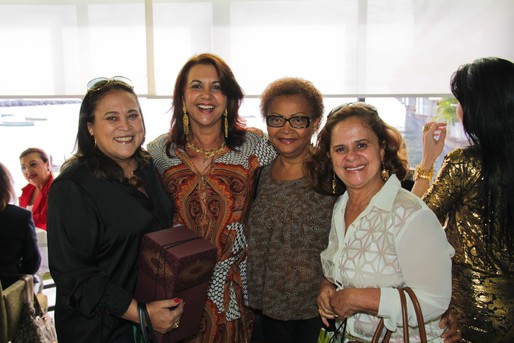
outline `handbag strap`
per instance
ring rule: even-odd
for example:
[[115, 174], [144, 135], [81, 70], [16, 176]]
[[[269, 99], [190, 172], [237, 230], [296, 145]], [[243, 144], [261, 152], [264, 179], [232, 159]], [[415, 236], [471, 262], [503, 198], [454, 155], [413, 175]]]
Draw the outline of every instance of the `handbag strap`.
[[404, 289], [398, 288], [398, 290], [400, 298], [402, 315], [403, 331], [403, 338], [405, 343], [409, 343], [409, 331], [408, 320], [407, 305], [406, 298], [404, 293]]
[[146, 320], [145, 315], [142, 307], [146, 307], [146, 304], [142, 303], [143, 302], [138, 302], [137, 306], [140, 330], [139, 329], [141, 336], [143, 342], [146, 343], [148, 342], [148, 337], [146, 329]]
[[[375, 330], [373, 338], [372, 337], [371, 343], [378, 343], [382, 332], [385, 327], [384, 320], [384, 318], [381, 318]], [[384, 343], [388, 343], [390, 339], [392, 332], [392, 331], [386, 329], [386, 333], [383, 340], [381, 341]]]
[[[404, 291], [408, 294], [413, 304], [419, 329], [420, 339], [422, 343], [426, 343], [427, 339], [421, 307], [417, 298], [413, 290], [409, 286], [404, 288], [398, 288], [400, 298], [402, 315], [403, 327], [403, 334], [404, 342], [407, 343], [409, 342], [409, 334], [408, 317], [406, 297]], [[385, 327], [384, 318], [381, 318], [377, 326], [373, 337], [371, 343], [378, 343], [381, 335]], [[389, 342], [392, 332], [386, 328], [386, 333], [381, 343], [385, 343]]]
[[148, 332], [148, 335], [150, 342], [157, 342], [157, 340], [155, 338], [154, 331], [149, 314], [147, 310], [146, 304], [144, 304], [143, 308], [143, 312], [146, 319], [146, 324]]
[[418, 325], [419, 335], [420, 333], [420, 339], [422, 343], [426, 343], [427, 342], [427, 338], [425, 326], [422, 312], [421, 307], [417, 298], [413, 290], [409, 287], [405, 287], [403, 290], [408, 294], [411, 300], [414, 307], [415, 312]]
[[138, 302], [137, 306], [138, 310], [138, 313], [140, 328], [142, 342], [146, 343], [153, 342], [157, 342], [154, 335], [154, 332], [150, 317], [147, 310], [146, 304], [142, 302]]

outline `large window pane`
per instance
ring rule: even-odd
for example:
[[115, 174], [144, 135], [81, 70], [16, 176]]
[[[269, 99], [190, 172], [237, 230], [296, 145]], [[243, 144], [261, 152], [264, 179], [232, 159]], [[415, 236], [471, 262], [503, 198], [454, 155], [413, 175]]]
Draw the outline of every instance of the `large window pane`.
[[109, 0], [100, 1], [78, 0], [0, 0], [0, 40], [4, 48], [0, 57], [0, 97], [19, 96], [79, 96], [83, 94], [85, 82], [94, 77], [122, 74], [134, 80], [138, 93], [169, 97], [178, 70], [191, 55], [202, 52], [214, 52], [228, 61], [247, 94], [258, 95], [269, 82], [281, 76], [298, 76], [311, 80], [327, 95], [369, 96], [378, 95], [447, 95], [449, 76], [459, 65], [483, 56], [496, 56], [514, 60], [514, 45], [509, 44], [514, 27], [514, 1], [504, 0], [235, 0]]

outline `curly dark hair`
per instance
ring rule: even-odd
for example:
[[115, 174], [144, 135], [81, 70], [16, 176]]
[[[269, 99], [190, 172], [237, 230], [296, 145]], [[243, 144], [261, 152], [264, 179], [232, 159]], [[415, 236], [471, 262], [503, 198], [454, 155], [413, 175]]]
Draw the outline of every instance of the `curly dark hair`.
[[[333, 109], [329, 114], [325, 125], [318, 135], [317, 144], [315, 151], [312, 157], [307, 163], [307, 176], [314, 188], [319, 192], [325, 194], [342, 194], [347, 189], [340, 179], [335, 176], [329, 153], [330, 149], [332, 132], [335, 126], [339, 123], [349, 118], [356, 117], [374, 132], [380, 142], [384, 144], [385, 152], [383, 162], [383, 167], [391, 173], [396, 175], [401, 182], [408, 174], [408, 164], [405, 153], [404, 141], [399, 131], [386, 123], [380, 118], [375, 107], [365, 103], [357, 102], [353, 103], [344, 104]], [[336, 180], [336, 191], [333, 190], [332, 183], [334, 176]]]
[[[225, 140], [226, 145], [232, 149], [242, 145], [245, 139], [245, 125], [244, 120], [240, 117], [238, 112], [244, 96], [244, 92], [237, 82], [233, 73], [227, 63], [217, 55], [207, 53], [203, 53], [190, 58], [182, 68], [177, 77], [175, 85], [173, 97], [171, 126], [166, 147], [167, 152], [171, 142], [182, 147], [187, 143], [182, 120], [183, 114], [183, 101], [187, 79], [190, 70], [195, 66], [200, 64], [205, 65], [212, 65], [216, 70], [218, 75], [222, 93], [227, 97], [228, 129], [228, 136]], [[223, 124], [221, 129], [223, 131]]]
[[320, 91], [310, 82], [301, 78], [290, 77], [287, 77], [276, 80], [268, 85], [261, 95], [260, 111], [263, 118], [265, 118], [269, 113], [269, 108], [272, 102], [276, 97], [281, 96], [299, 95], [306, 99], [310, 105], [312, 113], [309, 113], [312, 119], [318, 119], [322, 117], [324, 109], [323, 101], [323, 97]]

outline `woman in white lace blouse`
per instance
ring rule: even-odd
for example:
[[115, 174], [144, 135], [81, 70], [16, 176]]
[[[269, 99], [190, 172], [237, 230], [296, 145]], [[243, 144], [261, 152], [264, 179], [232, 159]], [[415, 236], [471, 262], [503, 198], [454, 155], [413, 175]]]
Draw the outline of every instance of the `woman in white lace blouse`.
[[[403, 343], [402, 330], [396, 330], [402, 323], [400, 298], [396, 288], [410, 286], [417, 296], [422, 307], [427, 335], [430, 342], [442, 342], [439, 320], [448, 307], [451, 295], [451, 261], [454, 251], [447, 241], [442, 228], [433, 212], [416, 196], [401, 188], [400, 181], [405, 177], [408, 170], [407, 161], [399, 154], [401, 138], [398, 132], [383, 122], [374, 107], [364, 103], [351, 103], [336, 108], [329, 115], [325, 126], [319, 135], [317, 150], [310, 165], [314, 184], [321, 191], [331, 190], [338, 194], [344, 193], [338, 200], [333, 210], [332, 225], [327, 249], [320, 254], [325, 278], [321, 285], [318, 300], [319, 311], [324, 322], [335, 317], [339, 322], [347, 318], [345, 340], [370, 341], [380, 318], [384, 318], [386, 328], [393, 331], [391, 341]], [[413, 309], [409, 314], [409, 326], [418, 326]], [[411, 327], [411, 341], [416, 341], [418, 330]]]

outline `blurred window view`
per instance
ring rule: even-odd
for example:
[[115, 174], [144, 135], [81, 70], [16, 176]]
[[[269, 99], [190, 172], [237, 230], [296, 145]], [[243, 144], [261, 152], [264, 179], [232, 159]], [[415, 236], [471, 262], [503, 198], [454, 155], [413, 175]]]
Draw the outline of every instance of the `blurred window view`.
[[[77, 130], [80, 99], [22, 99], [0, 100], [0, 144], [1, 148], [0, 159], [10, 170], [15, 181], [17, 194], [21, 194], [20, 190], [26, 183], [21, 172], [19, 162], [19, 154], [28, 147], [38, 147], [43, 149], [51, 156], [53, 172], [57, 174], [62, 163], [73, 154]], [[455, 106], [443, 107], [447, 111], [440, 115], [442, 108], [440, 104], [446, 99], [381, 97], [379, 98], [365, 98], [366, 101], [376, 106], [380, 115], [386, 122], [399, 129], [404, 135], [409, 155], [409, 162], [412, 168], [421, 161], [421, 128], [424, 123], [431, 120], [445, 121], [448, 125], [448, 134], [445, 150], [435, 166], [438, 170], [443, 155], [454, 148], [467, 144], [461, 125], [456, 119]], [[141, 97], [140, 100], [147, 130], [145, 144], [156, 138], [158, 135], [167, 133], [171, 118], [171, 99], [152, 99]], [[256, 127], [266, 131], [266, 125], [259, 113], [259, 98], [245, 98], [240, 112], [249, 127]], [[331, 98], [324, 98], [325, 108], [325, 116], [334, 107], [342, 103], [360, 100], [355, 98]]]

